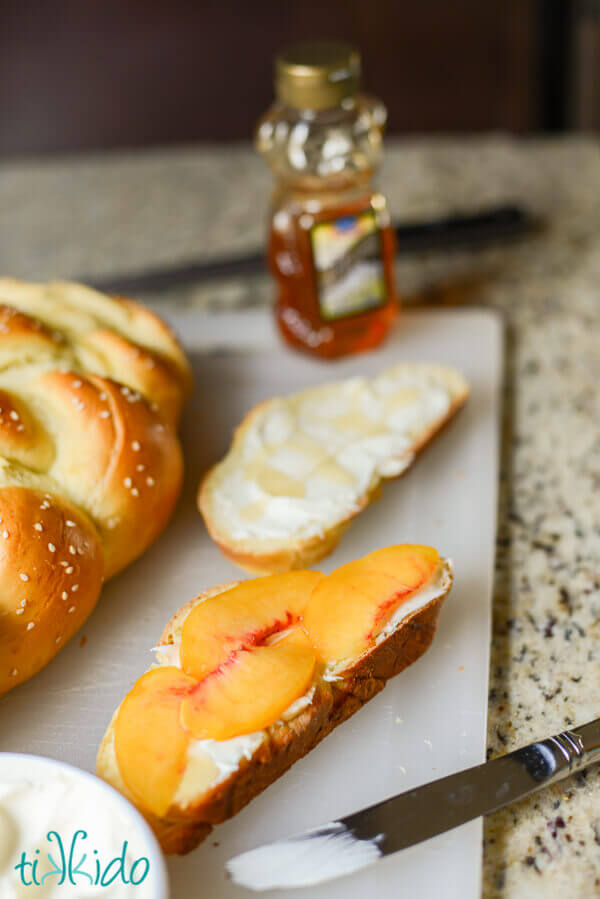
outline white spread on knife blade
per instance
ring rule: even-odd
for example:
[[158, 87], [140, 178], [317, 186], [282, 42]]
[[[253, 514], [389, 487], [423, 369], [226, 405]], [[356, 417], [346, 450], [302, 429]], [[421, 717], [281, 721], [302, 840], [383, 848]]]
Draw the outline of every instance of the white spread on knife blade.
[[382, 855], [377, 838], [372, 840], [358, 840], [340, 821], [327, 825], [288, 839], [261, 846], [230, 859], [226, 864], [227, 873], [236, 884], [255, 891], [274, 889], [311, 886], [357, 871], [377, 861]]

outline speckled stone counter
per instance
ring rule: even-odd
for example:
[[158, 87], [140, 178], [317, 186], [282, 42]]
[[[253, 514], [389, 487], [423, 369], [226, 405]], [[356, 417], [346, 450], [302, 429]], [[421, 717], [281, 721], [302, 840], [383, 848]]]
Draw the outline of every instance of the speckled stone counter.
[[[415, 219], [507, 201], [521, 202], [544, 220], [543, 230], [524, 241], [478, 252], [438, 253], [399, 261], [398, 278], [410, 302], [486, 304], [502, 310], [507, 320], [507, 360], [497, 567], [490, 683], [488, 749], [490, 757], [600, 714], [600, 294], [600, 148], [590, 139], [516, 141], [495, 135], [487, 138], [390, 142], [382, 180], [396, 218]], [[258, 246], [261, 239], [269, 178], [249, 148], [187, 149], [41, 161], [11, 161], [0, 164], [0, 271], [30, 278], [93, 276]], [[486, 820], [483, 893], [486, 897], [583, 897], [600, 895], [600, 771], [579, 776]], [[159, 310], [165, 301], [213, 308], [269, 302], [270, 286], [264, 277], [183, 290], [170, 296], [144, 298]]]

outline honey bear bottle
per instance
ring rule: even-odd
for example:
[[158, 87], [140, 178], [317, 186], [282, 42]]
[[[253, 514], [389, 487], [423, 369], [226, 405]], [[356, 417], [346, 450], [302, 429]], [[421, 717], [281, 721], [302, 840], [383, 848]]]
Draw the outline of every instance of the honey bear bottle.
[[385, 337], [397, 312], [398, 302], [394, 279], [395, 238], [385, 197], [371, 182], [381, 157], [386, 111], [381, 102], [359, 92], [361, 66], [358, 51], [343, 43], [321, 42], [294, 46], [277, 57], [275, 80], [276, 102], [260, 121], [256, 131], [256, 145], [276, 177], [270, 217], [269, 264], [277, 284], [276, 315], [281, 332], [290, 344], [317, 355], [330, 358], [371, 349]]

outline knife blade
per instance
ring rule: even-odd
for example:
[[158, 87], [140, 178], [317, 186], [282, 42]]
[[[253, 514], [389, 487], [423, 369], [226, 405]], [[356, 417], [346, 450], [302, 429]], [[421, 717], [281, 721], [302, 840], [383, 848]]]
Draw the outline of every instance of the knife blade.
[[582, 726], [528, 745], [508, 754], [421, 786], [304, 833], [250, 850], [229, 860], [226, 865], [227, 873], [234, 882], [256, 891], [282, 887], [310, 886], [359, 870], [386, 856], [421, 842], [516, 801], [600, 760], [600, 718]]
[[[403, 254], [486, 244], [494, 241], [513, 239], [529, 232], [534, 226], [534, 219], [523, 210], [513, 205], [506, 205], [467, 215], [455, 215], [428, 222], [399, 224], [395, 226], [398, 244], [398, 253]], [[200, 282], [264, 273], [266, 269], [265, 255], [259, 251], [235, 257], [185, 262], [138, 271], [104, 276], [83, 276], [76, 279], [89, 284], [104, 292], [128, 294], [155, 292], [183, 287]]]

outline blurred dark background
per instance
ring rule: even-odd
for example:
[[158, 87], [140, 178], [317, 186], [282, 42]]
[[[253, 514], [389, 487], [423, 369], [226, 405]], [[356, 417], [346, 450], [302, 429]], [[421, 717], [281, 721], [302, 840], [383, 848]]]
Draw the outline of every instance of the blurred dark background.
[[387, 101], [390, 133], [502, 130], [521, 133], [592, 129], [600, 124], [600, 0], [322, 0], [318, 3], [277, 0], [7, 0], [0, 0], [0, 154], [7, 155], [250, 138], [255, 121], [272, 100], [272, 57], [278, 48], [299, 39], [321, 37], [349, 39], [362, 49], [366, 89]]

